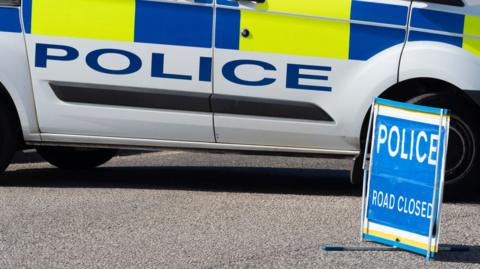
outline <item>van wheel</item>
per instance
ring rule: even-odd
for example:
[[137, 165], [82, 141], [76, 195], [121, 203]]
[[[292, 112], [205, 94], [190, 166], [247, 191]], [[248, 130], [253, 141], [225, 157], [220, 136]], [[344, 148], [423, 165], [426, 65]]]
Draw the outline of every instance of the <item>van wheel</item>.
[[353, 166], [351, 170], [350, 171], [350, 181], [352, 185], [358, 186], [362, 184], [363, 182], [364, 173], [363, 166], [363, 162], [364, 156], [362, 152], [361, 154], [355, 157], [353, 161]]
[[47, 146], [43, 147], [37, 147], [37, 151], [46, 161], [55, 166], [61, 169], [72, 170], [78, 170], [89, 169], [94, 168], [103, 164], [107, 162], [111, 159], [117, 154], [117, 150], [109, 149], [97, 149], [83, 148], [61, 147], [52, 147]]
[[471, 187], [480, 186], [480, 180], [478, 177], [480, 170], [480, 122], [475, 117], [478, 113], [463, 97], [449, 94], [428, 93], [421, 95], [410, 100], [407, 102], [416, 104], [435, 107], [446, 108], [450, 110], [450, 126], [445, 175], [445, 194], [456, 195], [471, 190]]
[[3, 172], [8, 166], [11, 162], [14, 154], [18, 147], [18, 141], [16, 124], [12, 112], [7, 108], [8, 106], [4, 102], [0, 101], [0, 172]]

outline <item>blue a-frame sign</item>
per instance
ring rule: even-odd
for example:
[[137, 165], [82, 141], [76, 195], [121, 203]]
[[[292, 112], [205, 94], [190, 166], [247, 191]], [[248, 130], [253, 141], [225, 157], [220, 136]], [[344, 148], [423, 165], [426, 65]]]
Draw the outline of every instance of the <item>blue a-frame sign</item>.
[[424, 255], [429, 259], [435, 255], [438, 251], [444, 177], [444, 170], [448, 140], [449, 120], [448, 110], [402, 103], [377, 98], [372, 106], [372, 114], [370, 122], [369, 135], [371, 142], [365, 152], [369, 152], [369, 161], [364, 162], [365, 172], [362, 205], [362, 221], [361, 230], [362, 238]]

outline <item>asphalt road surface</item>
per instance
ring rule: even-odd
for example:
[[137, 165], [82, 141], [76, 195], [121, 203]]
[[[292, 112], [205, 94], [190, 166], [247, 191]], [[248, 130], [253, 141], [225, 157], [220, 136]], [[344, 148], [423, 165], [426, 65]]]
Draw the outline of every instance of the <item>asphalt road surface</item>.
[[58, 170], [28, 154], [9, 167], [8, 171], [0, 177], [0, 268], [246, 268], [458, 268], [480, 268], [480, 200], [470, 197], [459, 203], [447, 203], [444, 207], [441, 241], [443, 245], [459, 245], [472, 247], [468, 253], [441, 253], [436, 261], [427, 264], [421, 256], [401, 251], [389, 252], [324, 252], [319, 249], [322, 245], [368, 246], [372, 244], [359, 242], [360, 190], [349, 185], [348, 178], [349, 160], [337, 160], [197, 153], [178, 151], [164, 151], [117, 157], [101, 168], [83, 172], [71, 172]]

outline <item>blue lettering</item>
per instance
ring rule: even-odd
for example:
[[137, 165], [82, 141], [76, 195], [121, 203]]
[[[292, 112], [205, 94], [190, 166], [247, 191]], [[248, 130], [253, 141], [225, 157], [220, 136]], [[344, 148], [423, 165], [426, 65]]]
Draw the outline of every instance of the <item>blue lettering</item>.
[[304, 65], [292, 64], [287, 64], [287, 75], [286, 88], [295, 89], [309, 90], [324, 91], [331, 91], [333, 88], [326, 86], [322, 86], [308, 85], [300, 84], [300, 79], [308, 79], [315, 80], [328, 81], [328, 76], [314, 75], [301, 74], [301, 70], [332, 71], [331, 67], [321, 66]]
[[265, 78], [258, 81], [250, 81], [241, 79], [236, 76], [235, 72], [236, 68], [242, 65], [255, 65], [260, 67], [268, 71], [276, 71], [276, 68], [272, 65], [268, 63], [260, 61], [252, 60], [236, 60], [228, 63], [223, 66], [222, 72], [224, 77], [231, 82], [242, 85], [251, 86], [266, 86], [273, 83], [277, 80], [273, 78]]
[[[141, 69], [142, 63], [141, 59], [136, 55], [130, 52], [122, 50], [114, 49], [101, 49], [90, 52], [87, 56], [86, 61], [88, 66], [93, 69], [99, 72], [109, 74], [122, 75], [131, 74]], [[124, 69], [118, 70], [114, 70], [105, 68], [101, 66], [98, 62], [99, 57], [105, 54], [116, 54], [124, 56], [129, 59], [129, 66]]]
[[[66, 61], [70, 61], [74, 60], [79, 57], [79, 52], [75, 48], [61, 45], [43, 44], [38, 43], [36, 46], [35, 63], [35, 67], [47, 68], [47, 61], [49, 60]], [[63, 56], [51, 55], [48, 54], [49, 49], [62, 50], [66, 53]]]
[[[86, 55], [86, 64], [92, 69], [102, 73], [118, 75], [126, 75], [134, 73], [138, 71], [142, 68], [142, 59], [137, 55], [131, 52], [123, 50], [106, 48], [92, 51]], [[331, 91], [332, 87], [328, 86], [310, 85], [300, 82], [301, 79], [321, 81], [329, 81], [328, 75], [319, 75], [305, 74], [305, 70], [332, 72], [332, 68], [327, 66], [323, 66], [292, 64], [287, 64], [286, 79], [286, 88], [293, 89], [324, 91]], [[267, 62], [249, 59], [240, 59], [227, 62], [222, 68], [222, 73], [225, 79], [233, 83], [246, 86], [267, 86], [276, 82], [278, 78], [266, 76], [258, 80], [250, 80], [238, 77], [236, 73], [237, 68], [241, 66], [254, 66], [259, 67], [265, 71], [277, 72], [277, 68], [273, 65]], [[72, 47], [63, 45], [43, 44], [36, 44], [35, 67], [46, 68], [49, 60], [54, 61], [72, 61], [79, 58], [79, 51]], [[184, 80], [193, 80], [192, 75], [165, 73], [165, 54], [161, 53], [152, 53], [151, 73], [151, 77]], [[102, 66], [99, 62], [99, 58], [106, 54], [114, 54], [122, 56], [128, 59], [128, 66], [122, 69], [113, 69]], [[198, 80], [202, 82], [210, 82], [213, 80], [212, 73], [213, 61], [212, 57], [199, 57], [198, 74]], [[52, 54], [52, 50], [56, 50], [56, 54]]]
[[208, 57], [200, 57], [199, 81], [210, 82], [212, 79], [212, 58]]
[[152, 56], [152, 65], [151, 76], [154, 77], [162, 78], [177, 79], [188, 80], [192, 80], [192, 76], [186, 75], [172, 74], [168, 74], [164, 72], [164, 54], [157, 53], [153, 53]]

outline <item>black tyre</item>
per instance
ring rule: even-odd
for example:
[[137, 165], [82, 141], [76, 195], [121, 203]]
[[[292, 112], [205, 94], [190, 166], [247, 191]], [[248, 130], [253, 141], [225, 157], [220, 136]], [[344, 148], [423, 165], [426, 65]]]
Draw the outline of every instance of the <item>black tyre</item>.
[[18, 147], [18, 130], [14, 115], [10, 109], [8, 109], [8, 105], [1, 101], [0, 102], [0, 172], [3, 172], [11, 162], [14, 154]]
[[478, 113], [475, 107], [469, 104], [467, 100], [463, 97], [450, 94], [443, 94], [429, 93], [418, 96], [408, 101], [411, 103], [435, 107], [448, 108], [451, 114], [449, 138], [445, 177], [445, 188], [446, 194], [455, 195], [465, 193], [480, 185], [480, 180], [478, 177], [480, 170], [480, 122], [476, 116]]
[[362, 184], [363, 182], [364, 171], [363, 168], [363, 161], [364, 157], [363, 153], [354, 158], [353, 162], [353, 166], [351, 170], [350, 171], [350, 183], [357, 186]]
[[97, 149], [83, 148], [61, 147], [38, 147], [37, 151], [46, 161], [55, 166], [62, 169], [73, 170], [78, 170], [89, 169], [94, 168], [103, 164], [107, 162], [111, 159], [117, 154], [117, 150], [109, 149]]

